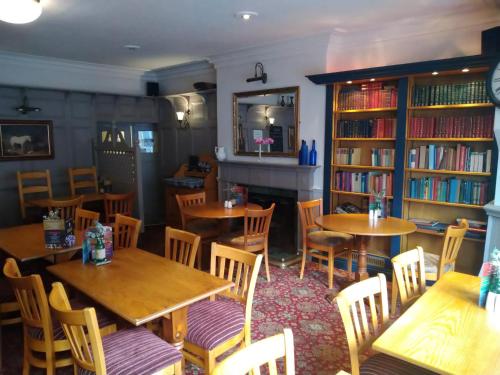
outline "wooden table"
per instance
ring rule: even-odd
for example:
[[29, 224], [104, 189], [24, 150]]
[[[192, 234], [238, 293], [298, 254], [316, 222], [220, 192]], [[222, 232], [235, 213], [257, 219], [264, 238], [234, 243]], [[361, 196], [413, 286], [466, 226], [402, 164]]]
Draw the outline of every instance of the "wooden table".
[[477, 305], [480, 281], [479, 277], [453, 272], [448, 272], [438, 281], [374, 342], [373, 347], [376, 351], [384, 353], [439, 373], [448, 374], [500, 374], [500, 321], [485, 310]]
[[163, 319], [163, 329], [164, 337], [177, 348], [182, 349], [184, 338], [187, 332], [187, 309], [188, 305], [228, 289], [233, 286], [233, 282], [218, 278], [206, 273], [142, 250], [134, 248], [116, 250], [110, 264], [96, 266], [92, 264], [84, 264], [79, 260], [53, 265], [47, 268], [51, 273], [132, 324], [138, 326], [170, 313], [170, 319]]
[[355, 246], [358, 251], [358, 270], [356, 273], [356, 280], [362, 280], [368, 278], [367, 267], [367, 252], [366, 247], [369, 237], [378, 236], [394, 236], [408, 234], [413, 232], [417, 229], [415, 224], [407, 220], [391, 217], [384, 219], [379, 219], [370, 222], [368, 214], [331, 214], [318, 217], [315, 221], [319, 226], [327, 230], [351, 234], [355, 236]]
[[[67, 200], [74, 199], [82, 195], [84, 197], [83, 202], [103, 201], [105, 194], [103, 193], [90, 193], [86, 194], [78, 194], [74, 196], [70, 196], [53, 198], [53, 200], [57, 201], [62, 200]], [[25, 202], [33, 206], [44, 208], [50, 206], [52, 200], [48, 198], [28, 200]]]
[[246, 208], [255, 210], [262, 209], [260, 205], [252, 203], [247, 203], [247, 205], [238, 205], [231, 208], [225, 208], [223, 202], [207, 202], [206, 204], [189, 206], [190, 207], [184, 207], [183, 210], [186, 215], [198, 218], [211, 219], [225, 219], [243, 217], [245, 214], [245, 210]]
[[77, 239], [77, 244], [71, 248], [53, 249], [49, 249], [45, 248], [44, 232], [42, 223], [33, 224], [4, 228], [0, 228], [0, 248], [18, 261], [23, 262], [43, 258], [50, 256], [54, 256], [57, 262], [57, 255], [74, 252], [81, 249], [81, 239]]

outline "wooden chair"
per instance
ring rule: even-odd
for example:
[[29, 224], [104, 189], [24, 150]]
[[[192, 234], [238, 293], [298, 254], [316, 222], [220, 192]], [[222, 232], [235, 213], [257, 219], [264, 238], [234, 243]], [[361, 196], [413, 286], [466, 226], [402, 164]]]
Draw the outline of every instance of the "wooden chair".
[[63, 286], [60, 282], [55, 282], [49, 297], [50, 305], [55, 313], [70, 344], [71, 353], [74, 360], [74, 373], [93, 373], [101, 375], [149, 373], [153, 374], [181, 374], [181, 363], [182, 357], [180, 352], [172, 346], [142, 327], [136, 327], [115, 332], [107, 336], [106, 340], [102, 340], [98, 327], [95, 308], [89, 307], [78, 310], [72, 310]]
[[[254, 292], [262, 257], [251, 253], [215, 243], [212, 243], [212, 247], [210, 273], [215, 276], [233, 281], [236, 286], [220, 294], [226, 299], [211, 299], [198, 302], [189, 306], [188, 313], [188, 328], [183, 351], [185, 359], [204, 369], [206, 374], [210, 374], [215, 366], [217, 357], [237, 345], [248, 346], [251, 341], [251, 317]], [[208, 326], [206, 322], [212, 322]]]
[[105, 221], [107, 225], [111, 224], [115, 219], [117, 213], [122, 215], [131, 217], [133, 213], [135, 194], [135, 192], [129, 192], [131, 193], [119, 194], [115, 194], [107, 193], [104, 195], [105, 217]]
[[206, 192], [200, 192], [200, 193], [176, 195], [176, 199], [181, 217], [182, 229], [186, 231], [198, 234], [201, 238], [202, 244], [197, 254], [197, 260], [198, 268], [201, 269], [202, 251], [203, 244], [210, 242], [214, 239], [217, 238], [220, 232], [218, 220], [193, 218], [185, 214], [183, 208], [194, 205], [201, 205], [206, 203]]
[[126, 248], [131, 247], [137, 247], [137, 244], [142, 222], [140, 220], [130, 217], [119, 214], [116, 214], [115, 219], [113, 230], [113, 245], [114, 249]]
[[100, 214], [101, 213], [83, 209], [77, 206], [75, 213], [75, 220], [74, 227], [75, 231], [82, 232], [88, 228], [95, 225], [95, 222], [99, 222]]
[[[17, 171], [17, 180], [19, 200], [20, 204], [21, 216], [23, 220], [26, 219], [26, 207], [31, 207], [32, 205], [26, 201], [26, 195], [29, 194], [47, 193], [48, 198], [52, 199], [53, 195], [52, 194], [51, 177], [49, 169], [44, 171], [24, 172]], [[26, 182], [31, 180], [37, 180], [35, 181], [45, 180], [45, 184], [41, 184], [39, 183], [35, 185], [33, 184], [25, 185], [25, 181]]]
[[425, 375], [433, 373], [406, 362], [384, 354], [377, 354], [368, 358], [361, 366], [359, 362], [359, 355], [364, 353], [383, 332], [387, 328], [389, 316], [389, 308], [386, 278], [384, 274], [378, 274], [378, 276], [367, 279], [347, 287], [338, 294], [336, 299], [346, 334], [351, 364], [351, 375], [368, 374], [384, 374], [388, 375], [405, 374]]
[[183, 264], [189, 267], [193, 268], [196, 259], [196, 255], [199, 250], [200, 240], [200, 236], [186, 231], [175, 229], [170, 227], [166, 227], [165, 236], [165, 257]]
[[[4, 264], [3, 272], [10, 283], [20, 307], [23, 326], [24, 345], [23, 374], [29, 374], [31, 366], [46, 369], [47, 374], [55, 374], [56, 368], [68, 366], [73, 363], [72, 358], [64, 355], [71, 349], [69, 343], [65, 338], [60, 325], [53, 323], [49, 308], [47, 298], [40, 275], [36, 274], [23, 277], [14, 259], [9, 257]], [[102, 334], [107, 334], [116, 331], [116, 325], [105, 315], [101, 315], [100, 325]]]
[[63, 219], [73, 218], [74, 221], [76, 218], [76, 209], [82, 207], [83, 201], [83, 196], [80, 196], [73, 199], [65, 200], [57, 200], [51, 199], [49, 200], [47, 210], [51, 211], [59, 210], [59, 216]]
[[295, 375], [294, 350], [293, 334], [290, 329], [285, 328], [283, 333], [267, 338], [254, 343], [249, 346], [238, 351], [222, 361], [217, 365], [211, 375], [244, 375], [252, 371], [254, 375], [260, 375], [260, 366], [267, 364], [269, 369], [268, 373], [271, 375], [277, 375], [276, 359], [284, 357], [285, 369], [285, 375]]
[[269, 230], [273, 212], [276, 205], [273, 203], [270, 208], [261, 210], [253, 210], [245, 209], [244, 226], [243, 233], [229, 234], [221, 238], [220, 242], [227, 244], [227, 245], [251, 252], [263, 252], [264, 257], [267, 280], [269, 283], [271, 281], [270, 276], [268, 256], [268, 242]]
[[425, 266], [424, 257], [424, 250], [420, 247], [415, 248], [417, 249], [410, 250], [400, 254], [391, 259], [401, 300], [402, 309], [405, 310], [425, 292], [426, 288]]
[[336, 255], [347, 255], [347, 269], [350, 274], [352, 271], [352, 258], [353, 236], [344, 233], [322, 230], [315, 222], [316, 218], [323, 215], [323, 208], [322, 199], [318, 199], [304, 202], [297, 202], [301, 225], [303, 249], [301, 270], [300, 273], [300, 279], [302, 279], [304, 274], [306, 259], [307, 255], [319, 259], [321, 263], [325, 259], [328, 263], [328, 285], [330, 289], [333, 288], [334, 260]]
[[469, 227], [468, 221], [463, 218], [458, 226], [449, 225], [447, 228], [444, 235], [442, 250], [440, 255], [426, 252], [424, 254], [424, 258], [426, 270], [426, 280], [436, 281], [440, 279], [444, 273], [455, 270], [455, 263], [464, 237]]
[[71, 195], [74, 196], [81, 193], [77, 192], [77, 190], [86, 189], [87, 192], [90, 188], [94, 193], [98, 193], [98, 186], [97, 175], [95, 166], [85, 168], [68, 168], [68, 171]]
[[18, 304], [10, 286], [8, 282], [5, 278], [0, 278], [0, 326], [6, 326], [21, 323], [22, 321], [20, 314], [20, 308]]

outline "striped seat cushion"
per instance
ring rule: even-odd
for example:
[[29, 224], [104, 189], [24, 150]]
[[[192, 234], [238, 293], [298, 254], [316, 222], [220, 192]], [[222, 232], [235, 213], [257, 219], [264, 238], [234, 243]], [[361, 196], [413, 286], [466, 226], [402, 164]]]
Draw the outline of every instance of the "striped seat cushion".
[[[115, 323], [114, 319], [112, 314], [103, 309], [96, 308], [96, 311], [99, 327], [105, 327]], [[62, 340], [66, 339], [63, 329], [56, 317], [52, 313], [53, 332], [54, 340]], [[70, 302], [72, 309], [79, 310], [92, 305], [83, 300], [77, 299], [71, 299]], [[42, 328], [34, 327], [29, 327], [28, 332], [31, 337], [42, 341], [44, 336]]]
[[[148, 375], [153, 374], [182, 360], [181, 352], [143, 327], [134, 327], [134, 328], [118, 331], [102, 338], [105, 362], [107, 375]], [[81, 375], [90, 375], [95, 373], [80, 368], [78, 372]]]
[[383, 354], [376, 354], [365, 361], [360, 368], [360, 375], [427, 375], [436, 374], [436, 373], [411, 364], [402, 360]]
[[[236, 233], [230, 233], [223, 236], [219, 240], [219, 242], [233, 246], [238, 247], [243, 247], [245, 243], [245, 238], [243, 232], [238, 232]], [[253, 246], [263, 244], [265, 240], [265, 237], [261, 235], [257, 236], [248, 236], [247, 241], [247, 246]]]
[[224, 300], [214, 301], [203, 300], [190, 306], [188, 312], [188, 330], [185, 340], [207, 350], [210, 350], [238, 334], [243, 330], [245, 319], [242, 305], [237, 302]]
[[325, 231], [321, 230], [319, 231], [315, 231], [307, 233], [307, 240], [314, 244], [314, 243], [325, 246], [335, 246], [340, 244], [343, 242], [348, 241], [353, 239], [353, 236], [349, 235], [349, 234], [331, 231]]
[[[439, 255], [431, 253], [425, 252], [424, 253], [424, 257], [425, 271], [426, 273], [437, 274], [439, 265]], [[445, 264], [444, 271], [447, 272], [451, 271], [453, 269], [453, 265], [451, 264]]]

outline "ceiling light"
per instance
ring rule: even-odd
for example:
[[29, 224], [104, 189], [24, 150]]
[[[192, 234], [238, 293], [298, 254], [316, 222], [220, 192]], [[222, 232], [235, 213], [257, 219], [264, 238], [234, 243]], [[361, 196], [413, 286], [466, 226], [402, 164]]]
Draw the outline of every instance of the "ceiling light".
[[240, 18], [245, 21], [248, 21], [253, 17], [258, 15], [258, 13], [253, 11], [241, 11], [237, 13], [236, 12], [235, 16]]
[[6, 22], [16, 24], [23, 24], [28, 23], [34, 21], [39, 18], [42, 12], [42, 7], [39, 0], [0, 0], [0, 20]]
[[136, 51], [140, 49], [141, 47], [140, 45], [130, 44], [126, 44], [128, 45], [124, 45], [124, 48], [128, 49], [130, 51]]
[[463, 68], [462, 71], [464, 73], [466, 73], [470, 71], [470, 69], [468, 68]]
[[436, 76], [436, 75], [440, 74], [436, 71], [435, 71], [431, 73], [433, 74], [432, 75]]
[[375, 80], [375, 78], [371, 78], [370, 81], [370, 82], [374, 82]]
[[352, 84], [352, 81], [350, 80], [346, 82], [348, 83], [346, 84]]

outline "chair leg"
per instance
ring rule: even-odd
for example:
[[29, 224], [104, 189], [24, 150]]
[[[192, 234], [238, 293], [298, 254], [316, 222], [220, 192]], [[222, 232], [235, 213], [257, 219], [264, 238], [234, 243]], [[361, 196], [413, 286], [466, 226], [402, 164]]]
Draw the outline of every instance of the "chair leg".
[[268, 247], [266, 243], [264, 250], [264, 256], [266, 272], [267, 280], [269, 282], [271, 281], [269, 268], [268, 251]]
[[333, 288], [333, 284], [334, 264], [334, 259], [333, 250], [329, 250], [331, 251], [328, 251], [328, 281], [329, 289], [331, 289]]
[[182, 361], [180, 361], [174, 364], [174, 375], [181, 375], [183, 374], [182, 365]]
[[304, 247], [303, 251], [303, 255], [302, 260], [301, 269], [299, 278], [302, 279], [303, 279], [304, 272], [305, 268], [305, 265], [307, 253], [307, 247]]
[[28, 350], [29, 350], [27, 342], [28, 339], [27, 338], [25, 334], [23, 338], [24, 343], [23, 346], [24, 346], [23, 361], [23, 375], [29, 375], [30, 371], [30, 365], [28, 357]]
[[391, 299], [391, 313], [394, 317], [396, 313], [398, 294], [398, 287], [397, 282], [394, 271], [393, 272], [392, 276]]
[[352, 268], [353, 260], [353, 255], [352, 248], [353, 247], [349, 248], [347, 256], [347, 265], [348, 275], [350, 279], [352, 276], [352, 272], [353, 272]]
[[211, 374], [216, 364], [216, 359], [214, 355], [211, 351], [207, 351], [205, 354], [204, 363], [205, 361], [205, 367], [204, 369], [206, 374]]

